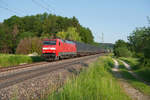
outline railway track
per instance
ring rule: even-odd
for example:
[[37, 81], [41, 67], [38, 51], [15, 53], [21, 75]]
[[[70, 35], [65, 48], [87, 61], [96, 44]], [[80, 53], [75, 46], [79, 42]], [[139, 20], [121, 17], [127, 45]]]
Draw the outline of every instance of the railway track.
[[[9, 67], [2, 67], [0, 68], [0, 74], [1, 72], [11, 71], [11, 70], [23, 69], [23, 68], [28, 68], [28, 67], [37, 66], [37, 65], [44, 65], [44, 64], [48, 64], [52, 62], [57, 62], [59, 60], [51, 61], [51, 62], [46, 62], [47, 61], [37, 62], [37, 63], [31, 63], [31, 64], [22, 64], [23, 65], [9, 66]], [[69, 59], [74, 59], [74, 58], [69, 58]], [[63, 60], [68, 60], [68, 59], [63, 59]], [[60, 60], [59, 61], [60, 61]]]
[[[5, 67], [1, 67], [0, 69], [0, 73], [3, 72], [14, 70], [26, 68], [39, 65], [50, 64], [48, 63], [60, 61], [62, 60], [56, 60], [54, 61], [48, 62], [44, 61], [38, 62], [37, 63], [25, 64], [13, 66]], [[68, 58], [71, 59], [75, 59], [73, 58]], [[67, 59], [62, 59], [65, 60], [69, 60]], [[78, 58], [80, 58], [79, 56]], [[81, 57], [82, 57], [82, 56], [81, 55]]]
[[[102, 55], [104, 54], [100, 54], [96, 55], [88, 56], [78, 58], [70, 59], [59, 61], [57, 62], [59, 63], [54, 63], [42, 62], [34, 64], [32, 64], [19, 67], [21, 68], [28, 68], [25, 70], [24, 70], [20, 72], [18, 72], [7, 74], [0, 76], [0, 89], [10, 86], [23, 81], [34, 78], [34, 77], [38, 77], [38, 76], [46, 74], [50, 72], [55, 71], [62, 68], [66, 68], [68, 67], [69, 69], [69, 66], [77, 64], [80, 64], [85, 61], [89, 59], [91, 59]], [[12, 66], [12, 69], [7, 69], [7, 71], [10, 70], [14, 70], [15, 68], [15, 70], [18, 68], [14, 67], [14, 69]], [[32, 69], [33, 68], [27, 69], [32, 66], [36, 66], [36, 67]], [[6, 72], [6, 69], [5, 70]]]
[[4, 68], [6, 67], [0, 68], [0, 72], [5, 72], [6, 71], [19, 69], [24, 68], [30, 67], [38, 65], [47, 64], [49, 62], [37, 62], [39, 63], [26, 64], [14, 66], [8, 67]]

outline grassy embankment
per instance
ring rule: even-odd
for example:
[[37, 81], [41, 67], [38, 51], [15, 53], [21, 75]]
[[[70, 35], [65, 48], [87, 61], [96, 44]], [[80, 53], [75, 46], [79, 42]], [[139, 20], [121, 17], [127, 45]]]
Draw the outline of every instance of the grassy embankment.
[[[149, 86], [138, 80], [129, 73], [125, 67], [122, 62], [119, 61], [121, 74], [122, 74], [123, 78], [125, 78], [131, 85], [145, 94], [150, 95], [150, 86]], [[119, 58], [125, 61], [129, 64], [130, 64], [133, 70], [133, 73], [134, 71], [137, 75], [146, 80], [144, 76], [146, 75], [142, 74], [145, 73], [146, 70], [148, 68], [141, 68], [137, 65], [139, 65], [138, 59], [134, 58]], [[146, 72], [147, 73], [146, 77], [148, 77], [148, 74], [150, 74], [150, 73], [149, 73]], [[136, 68], [137, 67], [139, 68]]]
[[130, 65], [134, 72], [144, 80], [148, 82], [150, 82], [150, 66], [141, 66], [139, 60], [136, 58], [119, 58], [125, 61], [129, 64], [130, 64]]
[[90, 65], [88, 69], [82, 71], [79, 76], [76, 77], [71, 80], [68, 80], [66, 84], [64, 85], [63, 89], [58, 92], [52, 93], [52, 94], [48, 96], [49, 97], [43, 100], [130, 100], [130, 98], [124, 93], [116, 79], [113, 76], [111, 72], [111, 67], [113, 67], [113, 62], [111, 58], [112, 57], [100, 57], [96, 62]]
[[24, 63], [29, 63], [36, 62], [44, 60], [39, 56], [32, 57], [24, 55], [20, 55], [6, 54], [0, 54], [0, 67], [6, 67], [18, 65]]

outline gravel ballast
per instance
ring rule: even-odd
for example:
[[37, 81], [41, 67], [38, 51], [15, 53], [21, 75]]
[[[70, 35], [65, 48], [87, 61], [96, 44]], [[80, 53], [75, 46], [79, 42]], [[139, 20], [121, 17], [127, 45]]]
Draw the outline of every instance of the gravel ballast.
[[[87, 68], [88, 64], [89, 64], [97, 59], [99, 57], [94, 57], [96, 58], [92, 58], [85, 61], [83, 61], [79, 63], [68, 66], [64, 68], [58, 69], [54, 71], [47, 73], [43, 75], [38, 76], [24, 81], [7, 87], [5, 88], [0, 89], [0, 100], [13, 100], [11, 99], [20, 100], [36, 100], [42, 98], [48, 94], [59, 89], [67, 80], [68, 79], [72, 77], [70, 76], [77, 75], [78, 75], [83, 68]], [[11, 74], [15, 73], [20, 72], [23, 70], [29, 70], [27, 69], [23, 69], [21, 70], [17, 70], [13, 72], [11, 70]], [[0, 73], [0, 75], [4, 76], [8, 73], [4, 72], [6, 73]], [[52, 62], [55, 63], [61, 63], [59, 62]], [[31, 69], [30, 67], [29, 69]]]

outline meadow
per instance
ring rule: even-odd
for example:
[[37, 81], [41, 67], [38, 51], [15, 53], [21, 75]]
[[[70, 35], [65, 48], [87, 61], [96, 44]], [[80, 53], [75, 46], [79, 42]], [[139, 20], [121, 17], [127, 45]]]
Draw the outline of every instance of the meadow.
[[34, 62], [44, 61], [43, 60], [40, 56], [35, 56], [33, 57], [25, 55], [21, 55], [9, 54], [0, 54], [0, 67], [9, 67], [21, 64], [26, 64], [24, 63], [28, 64]]

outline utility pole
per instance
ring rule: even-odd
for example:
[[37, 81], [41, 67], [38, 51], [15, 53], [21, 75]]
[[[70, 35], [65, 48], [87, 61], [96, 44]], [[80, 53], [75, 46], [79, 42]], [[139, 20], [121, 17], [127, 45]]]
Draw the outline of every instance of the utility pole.
[[101, 43], [104, 43], [104, 34], [102, 33], [100, 37]]
[[103, 43], [104, 43], [104, 35], [102, 31], [102, 34], [98, 35], [100, 34], [95, 34], [96, 37], [100, 38], [100, 42]]
[[102, 43], [104, 43], [104, 34], [102, 32]]

